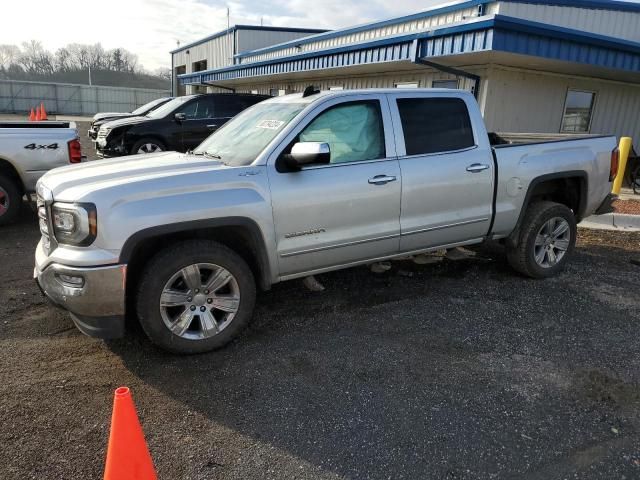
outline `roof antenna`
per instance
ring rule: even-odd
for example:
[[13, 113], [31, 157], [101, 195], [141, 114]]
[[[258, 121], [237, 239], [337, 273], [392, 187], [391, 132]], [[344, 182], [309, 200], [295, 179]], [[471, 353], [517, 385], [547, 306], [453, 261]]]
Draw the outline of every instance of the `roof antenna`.
[[320, 93], [320, 90], [315, 88], [313, 85], [310, 85], [305, 88], [305, 89], [302, 96], [303, 98], [316, 94]]

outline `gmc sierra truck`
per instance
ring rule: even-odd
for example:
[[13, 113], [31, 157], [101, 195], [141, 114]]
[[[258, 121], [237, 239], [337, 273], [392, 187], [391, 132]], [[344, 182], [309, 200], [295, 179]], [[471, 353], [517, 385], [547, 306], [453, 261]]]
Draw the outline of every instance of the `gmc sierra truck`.
[[124, 335], [126, 314], [138, 320], [149, 338], [160, 347], [176, 353], [197, 353], [219, 348], [238, 335], [252, 317], [257, 287], [265, 289], [278, 282], [377, 261], [493, 240], [503, 241], [510, 264], [525, 276], [540, 278], [557, 274], [567, 262], [576, 242], [576, 223], [606, 201], [619, 165], [615, 137], [597, 136], [528, 144], [507, 143], [492, 147], [475, 99], [468, 92], [452, 90], [364, 90], [319, 92], [307, 89], [304, 93], [273, 98], [245, 110], [188, 153], [165, 152], [148, 156], [100, 162], [50, 171], [38, 183], [38, 207], [42, 237], [35, 255], [35, 277], [47, 297], [70, 312], [79, 330], [91, 336], [110, 338]]
[[46, 122], [0, 122], [0, 225], [8, 224], [15, 220], [21, 208], [23, 195], [35, 192], [36, 181], [47, 171], [56, 167], [82, 162], [81, 148], [75, 123], [69, 122], [48, 121]]

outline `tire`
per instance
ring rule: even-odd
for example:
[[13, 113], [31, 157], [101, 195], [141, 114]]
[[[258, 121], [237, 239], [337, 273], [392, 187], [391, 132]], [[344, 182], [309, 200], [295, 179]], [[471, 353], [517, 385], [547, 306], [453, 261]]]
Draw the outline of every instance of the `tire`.
[[[248, 324], [252, 316], [255, 303], [256, 287], [252, 271], [241, 257], [229, 248], [216, 242], [207, 240], [192, 240], [178, 243], [161, 251], [146, 264], [137, 290], [136, 305], [138, 319], [144, 331], [153, 343], [170, 352], [181, 354], [197, 354], [221, 348], [237, 336]], [[205, 289], [207, 281], [212, 287], [211, 292]], [[194, 287], [198, 281], [199, 278], [200, 286]], [[219, 306], [226, 310], [217, 310]]]
[[[511, 266], [517, 271], [524, 275], [534, 278], [547, 278], [555, 275], [563, 269], [575, 246], [577, 231], [576, 221], [573, 212], [566, 206], [558, 203], [546, 201], [532, 203], [527, 210], [518, 235], [516, 247], [507, 248], [507, 258]], [[562, 230], [561, 234], [554, 234]]]
[[143, 138], [134, 144], [129, 153], [133, 155], [138, 154], [144, 154], [155, 153], [163, 151], [166, 151], [166, 147], [164, 143], [154, 138]]
[[0, 225], [7, 225], [15, 221], [22, 207], [22, 193], [19, 185], [12, 179], [6, 176], [0, 175]]

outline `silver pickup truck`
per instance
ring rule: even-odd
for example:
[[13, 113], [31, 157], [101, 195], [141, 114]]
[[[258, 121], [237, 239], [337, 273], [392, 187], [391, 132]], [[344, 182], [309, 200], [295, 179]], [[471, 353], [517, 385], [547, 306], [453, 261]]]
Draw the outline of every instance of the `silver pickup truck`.
[[606, 199], [617, 171], [616, 139], [608, 135], [542, 143], [491, 145], [477, 103], [469, 93], [453, 90], [372, 90], [308, 92], [269, 99], [244, 111], [188, 154], [168, 152], [57, 169], [43, 176], [37, 188], [42, 239], [37, 248], [34, 274], [45, 295], [70, 312], [79, 329], [89, 335], [106, 338], [124, 335], [125, 313], [138, 320], [153, 343], [176, 353], [197, 353], [221, 347], [237, 335], [252, 317], [257, 287], [265, 289], [278, 282], [381, 260], [498, 239], [504, 242], [510, 263], [522, 274], [538, 278], [556, 274], [566, 263], [576, 241], [576, 222], [595, 211]]
[[82, 157], [81, 148], [75, 123], [69, 122], [49, 121], [45, 122], [0, 122], [0, 225], [8, 224], [15, 220], [20, 210], [23, 195], [35, 192], [36, 182], [45, 172], [57, 167], [81, 162]]

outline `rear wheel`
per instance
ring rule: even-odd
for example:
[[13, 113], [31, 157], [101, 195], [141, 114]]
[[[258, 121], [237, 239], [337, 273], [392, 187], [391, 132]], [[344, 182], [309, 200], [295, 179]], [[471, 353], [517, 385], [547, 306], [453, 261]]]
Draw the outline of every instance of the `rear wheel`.
[[572, 211], [564, 205], [547, 201], [540, 201], [532, 204], [527, 211], [519, 232], [517, 246], [507, 249], [507, 255], [509, 262], [514, 269], [523, 274], [533, 278], [543, 278], [553, 276], [563, 269], [574, 248], [577, 234], [577, 229], [575, 217]]
[[145, 154], [161, 152], [167, 150], [164, 144], [158, 140], [151, 138], [145, 138], [135, 143], [131, 150], [131, 154]]
[[13, 179], [2, 175], [0, 175], [0, 225], [5, 225], [13, 222], [19, 213], [22, 205], [22, 196], [20, 188]]
[[230, 249], [216, 242], [204, 240], [195, 240], [180, 243], [166, 249], [154, 257], [146, 267], [138, 289], [137, 302], [138, 317], [145, 332], [154, 343], [171, 352], [189, 354], [205, 352], [224, 346], [242, 331], [250, 321], [255, 303], [256, 288], [252, 272], [242, 258]]

